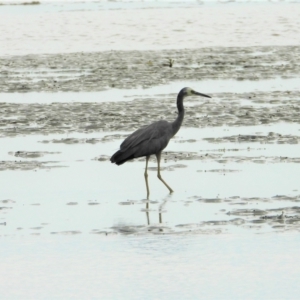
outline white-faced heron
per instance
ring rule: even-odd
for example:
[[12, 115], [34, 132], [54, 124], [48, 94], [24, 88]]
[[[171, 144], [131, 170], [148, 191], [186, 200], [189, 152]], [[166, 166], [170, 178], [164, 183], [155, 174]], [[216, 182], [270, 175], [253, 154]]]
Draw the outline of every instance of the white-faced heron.
[[157, 121], [147, 126], [137, 130], [127, 137], [122, 143], [119, 150], [110, 158], [111, 162], [120, 165], [129, 160], [145, 156], [146, 158], [146, 162], [145, 173], [144, 173], [147, 191], [147, 200], [149, 197], [148, 172], [147, 174], [148, 162], [150, 156], [155, 154], [157, 158], [157, 176], [169, 190], [171, 194], [173, 191], [167, 183], [162, 179], [160, 172], [160, 163], [162, 150], [166, 148], [170, 140], [179, 130], [183, 121], [184, 115], [184, 110], [183, 101], [185, 97], [194, 95], [212, 98], [209, 96], [195, 91], [187, 87], [180, 91], [177, 97], [177, 101], [178, 115], [175, 121], [171, 123], [164, 120]]

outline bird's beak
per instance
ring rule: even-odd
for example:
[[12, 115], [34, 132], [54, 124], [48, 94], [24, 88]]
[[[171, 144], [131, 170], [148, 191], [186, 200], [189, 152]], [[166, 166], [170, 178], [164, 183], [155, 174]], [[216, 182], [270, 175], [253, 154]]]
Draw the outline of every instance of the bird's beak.
[[211, 98], [212, 97], [205, 94], [204, 94], [194, 91], [191, 92], [195, 95], [198, 95], [199, 96]]

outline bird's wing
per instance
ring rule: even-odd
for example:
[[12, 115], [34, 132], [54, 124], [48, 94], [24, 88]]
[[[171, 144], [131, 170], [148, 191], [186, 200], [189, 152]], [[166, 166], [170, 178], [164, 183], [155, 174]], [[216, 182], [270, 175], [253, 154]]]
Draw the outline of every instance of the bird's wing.
[[127, 149], [135, 147], [144, 142], [149, 142], [152, 140], [156, 139], [165, 138], [169, 141], [172, 135], [171, 126], [172, 126], [169, 122], [165, 121], [162, 120], [151, 124], [143, 128], [139, 129], [134, 132], [124, 140], [120, 147], [122, 151], [123, 150], [127, 150]]

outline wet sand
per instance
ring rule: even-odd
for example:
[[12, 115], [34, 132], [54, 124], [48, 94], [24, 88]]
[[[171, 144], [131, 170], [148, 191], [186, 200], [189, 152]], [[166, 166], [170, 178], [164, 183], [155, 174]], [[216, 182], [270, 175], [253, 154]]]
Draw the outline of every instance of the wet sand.
[[[240, 81], [251, 80], [255, 81], [278, 78], [285, 79], [297, 77], [300, 71], [300, 46], [294, 46], [261, 46], [259, 47], [246, 47], [210, 48], [175, 50], [145, 51], [115, 51], [92, 53], [78, 53], [16, 56], [4, 57], [0, 59], [1, 68], [0, 79], [0, 89], [1, 93], [50, 92], [88, 92], [101, 91], [109, 89], [122, 89], [147, 88], [176, 81], [197, 82], [197, 85], [208, 79], [231, 79]], [[169, 67], [169, 59], [173, 60], [172, 67]]]

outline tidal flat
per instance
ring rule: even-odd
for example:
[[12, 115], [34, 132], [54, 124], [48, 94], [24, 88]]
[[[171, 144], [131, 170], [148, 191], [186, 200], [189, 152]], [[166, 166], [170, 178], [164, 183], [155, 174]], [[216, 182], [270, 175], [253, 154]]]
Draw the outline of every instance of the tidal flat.
[[[92, 11], [79, 11], [86, 4], [35, 4], [24, 20], [15, 10], [11, 16], [2, 14], [0, 26], [7, 28], [0, 51], [0, 236], [1, 243], [0, 294], [7, 299], [297, 299], [300, 270], [295, 262], [298, 256], [300, 223], [300, 193], [299, 116], [300, 48], [294, 41], [298, 31], [297, 4], [223, 4], [182, 9], [183, 14], [179, 26], [174, 20], [178, 7], [167, 16], [162, 31], [152, 25], [166, 13], [165, 9], [128, 9], [93, 11], [101, 4], [92, 2]], [[150, 196], [147, 200], [144, 176], [145, 158], [136, 159], [118, 167], [108, 160], [130, 132], [159, 119], [172, 121], [177, 117], [176, 95], [185, 86], [210, 95], [211, 99], [191, 97], [185, 100], [186, 115], [182, 127], [162, 154], [162, 176], [175, 191], [171, 194], [156, 177], [157, 167], [154, 156], [149, 161]], [[107, 30], [98, 31], [99, 15], [119, 16]], [[148, 25], [147, 40], [136, 32], [145, 30], [140, 14]], [[122, 47], [129, 31], [132, 49]], [[229, 34], [231, 38], [221, 47], [217, 43], [224, 41]], [[277, 27], [268, 26], [272, 20], [277, 22]], [[89, 40], [87, 32], [92, 32], [95, 38]], [[181, 41], [186, 41], [186, 47], [179, 47]], [[90, 23], [81, 23], [85, 16]], [[5, 7], [7, 11], [21, 8]], [[120, 2], [108, 2], [112, 7]], [[21, 26], [25, 19], [28, 26]], [[204, 39], [197, 39], [199, 32]]]
[[147, 88], [170, 83], [174, 81], [185, 81], [200, 82], [211, 79], [218, 79], [244, 81], [258, 81], [277, 78], [286, 79], [296, 78], [300, 72], [300, 46], [254, 46], [252, 47], [212, 47], [197, 49], [185, 49], [146, 51], [117, 51], [66, 53], [56, 54], [31, 54], [19, 56], [4, 56], [0, 58], [1, 71], [0, 75], [0, 89], [2, 93], [27, 92], [89, 92], [102, 91], [110, 89], [124, 89]]
[[[290, 231], [299, 230], [298, 188], [293, 180], [285, 184], [280, 175], [284, 172], [295, 172], [292, 177], [296, 177], [300, 157], [298, 153], [300, 112], [298, 83], [300, 70], [298, 60], [300, 47], [259, 47], [164, 51], [118, 51], [98, 53], [84, 53], [18, 56], [2, 58], [1, 63], [5, 68], [1, 73], [2, 91], [0, 134], [3, 152], [0, 167], [9, 190], [16, 175], [12, 172], [27, 171], [16, 176], [25, 176], [25, 182], [30, 185], [37, 180], [27, 182], [31, 176], [37, 176], [40, 188], [46, 188], [50, 180], [42, 180], [43, 176], [52, 177], [51, 182], [61, 176], [72, 178], [63, 188], [70, 193], [67, 203], [92, 205], [91, 203], [103, 204], [98, 197], [108, 197], [110, 203], [121, 204], [137, 207], [140, 214], [145, 214], [147, 222], [142, 225], [115, 225], [112, 220], [95, 229], [95, 224], [87, 231], [73, 228], [70, 232], [134, 234], [200, 232], [205, 227], [214, 225], [220, 233], [229, 231], [227, 224], [264, 231]], [[153, 180], [154, 187], [150, 199], [150, 210], [145, 209], [147, 201], [144, 197], [143, 158], [138, 159], [119, 168], [109, 163], [109, 158], [124, 138], [132, 131], [160, 119], [173, 120], [176, 116], [175, 97], [180, 88], [188, 84], [199, 91], [211, 94], [212, 100], [193, 98], [185, 100], [186, 112], [183, 127], [164, 152], [162, 169], [170, 182], [174, 182], [179, 191], [167, 197], [165, 207], [172, 207], [172, 203], [182, 203], [183, 207], [215, 203], [215, 213], [208, 218], [205, 208], [195, 220], [186, 213], [186, 219], [166, 225], [161, 217], [168, 209], [161, 210], [157, 197], [166, 191]], [[45, 228], [37, 224], [24, 230], [22, 224], [10, 227], [9, 214], [14, 211], [9, 200], [3, 207], [5, 227], [1, 227], [3, 234], [17, 234], [21, 231], [35, 234], [52, 233], [50, 224]], [[81, 182], [89, 182], [96, 194], [87, 191], [87, 196], [78, 198], [74, 190], [74, 180], [82, 186], [81, 194], [85, 189]], [[149, 215], [153, 209], [159, 211], [159, 231], [150, 229]], [[259, 173], [266, 188], [254, 189], [256, 177]], [[273, 191], [268, 191], [273, 185], [268, 179], [271, 175], [281, 182]], [[258, 203], [263, 206], [269, 203], [260, 216], [256, 214]], [[172, 66], [162, 63], [173, 57]], [[246, 215], [239, 212], [239, 205], [244, 210], [249, 211]], [[191, 183], [181, 179], [192, 176]], [[157, 171], [153, 158], [154, 167], [150, 166], [150, 170]], [[124, 194], [125, 199], [112, 196]], [[99, 178], [95, 186], [92, 177]], [[14, 203], [19, 202], [7, 193]], [[61, 228], [62, 233], [68, 232], [67, 228]], [[238, 196], [237, 201], [232, 202], [232, 197]], [[42, 196], [46, 200], [52, 193]], [[239, 215], [238, 221], [232, 217]]]

